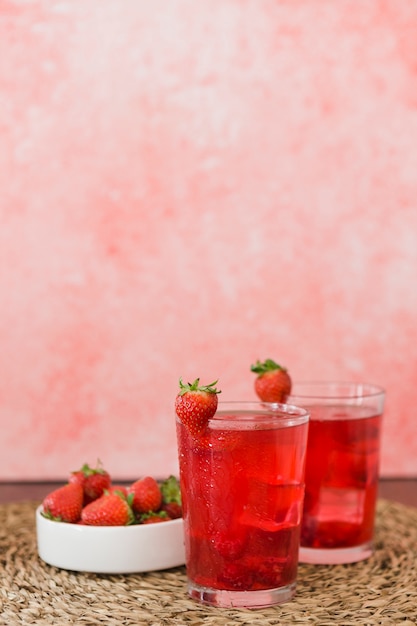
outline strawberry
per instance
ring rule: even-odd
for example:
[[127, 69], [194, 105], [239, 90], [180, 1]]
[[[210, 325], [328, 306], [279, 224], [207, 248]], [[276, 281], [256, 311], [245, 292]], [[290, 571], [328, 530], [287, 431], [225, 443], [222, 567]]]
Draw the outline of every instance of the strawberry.
[[217, 381], [204, 386], [199, 386], [199, 377], [192, 383], [184, 384], [180, 378], [179, 382], [180, 390], [175, 400], [175, 408], [178, 418], [194, 437], [202, 435], [206, 429], [208, 421], [213, 417], [216, 412], [218, 404], [217, 394], [222, 393], [215, 388]]
[[93, 469], [87, 464], [83, 465], [80, 470], [72, 472], [69, 478], [69, 483], [78, 483], [83, 487], [84, 495], [84, 505], [88, 504], [101, 496], [105, 490], [110, 488], [111, 484], [111, 478], [107, 471], [102, 468], [100, 462], [98, 462], [97, 467]]
[[87, 525], [98, 526], [124, 526], [134, 523], [134, 517], [129, 498], [125, 498], [119, 494], [106, 492], [103, 495], [88, 504], [82, 509], [81, 518], [82, 522]]
[[160, 483], [160, 487], [162, 496], [162, 501], [161, 510], [165, 511], [171, 519], [174, 519], [182, 517], [182, 505], [179, 480], [174, 476], [172, 475]]
[[268, 359], [263, 362], [257, 361], [256, 364], [251, 366], [251, 371], [257, 374], [255, 381], [255, 392], [262, 402], [284, 403], [291, 391], [292, 383], [291, 379], [286, 368], [279, 365], [271, 359]]
[[163, 522], [168, 521], [170, 521], [172, 518], [169, 517], [166, 512], [162, 511], [156, 513], [155, 512], [151, 512], [146, 514], [143, 514], [140, 518], [140, 523], [143, 524], [150, 524]]
[[163, 503], [161, 507], [161, 511], [165, 511], [169, 517], [170, 519], [174, 519], [181, 518], [182, 516], [182, 505], [176, 502], [169, 502], [167, 503]]
[[107, 490], [111, 493], [116, 493], [118, 492], [125, 497], [129, 496], [128, 495], [128, 489], [126, 486], [117, 484], [112, 484]]
[[78, 484], [73, 484], [69, 483], [53, 491], [46, 496], [43, 501], [43, 516], [56, 521], [72, 523], [78, 522], [81, 516], [83, 500], [83, 488]]
[[175, 502], [181, 505], [181, 496], [179, 480], [175, 476], [171, 475], [160, 483], [160, 487], [162, 498], [164, 503]]
[[128, 489], [128, 493], [132, 495], [132, 507], [134, 512], [138, 514], [142, 513], [159, 511], [162, 501], [162, 494], [159, 486], [156, 480], [153, 477], [147, 476], [137, 480]]
[[80, 470], [76, 471], [71, 472], [69, 477], [68, 482], [72, 484], [79, 484], [84, 490], [85, 477], [84, 473]]

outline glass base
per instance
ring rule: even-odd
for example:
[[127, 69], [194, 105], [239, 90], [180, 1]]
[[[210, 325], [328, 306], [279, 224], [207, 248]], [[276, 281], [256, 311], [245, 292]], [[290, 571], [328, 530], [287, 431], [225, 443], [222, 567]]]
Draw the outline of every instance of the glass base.
[[224, 608], [240, 607], [241, 608], [262, 608], [272, 606], [286, 602], [290, 600], [294, 597], [296, 589], [296, 582], [284, 587], [270, 589], [266, 590], [244, 591], [221, 590], [200, 586], [188, 580], [188, 593], [194, 599], [204, 604]]
[[299, 562], [309, 564], [321, 564], [325, 565], [346, 564], [358, 562], [369, 558], [373, 552], [373, 546], [371, 542], [354, 547], [346, 548], [330, 548], [326, 549], [314, 548], [308, 548], [300, 546], [299, 553]]

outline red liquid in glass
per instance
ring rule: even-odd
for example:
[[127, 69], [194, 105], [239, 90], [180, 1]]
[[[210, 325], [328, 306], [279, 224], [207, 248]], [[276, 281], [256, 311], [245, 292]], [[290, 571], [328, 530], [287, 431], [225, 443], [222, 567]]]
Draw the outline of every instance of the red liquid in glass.
[[293, 583], [296, 579], [302, 502], [304, 492], [303, 475], [305, 456], [306, 424], [283, 428], [255, 430], [208, 429], [203, 441], [199, 442], [191, 437], [183, 426], [177, 422], [186, 552], [187, 572], [188, 578], [200, 586], [216, 589], [240, 591], [271, 589]]
[[350, 407], [328, 407], [312, 407], [309, 428], [306, 467], [306, 485], [301, 536], [301, 546], [308, 548], [347, 548], [361, 545], [372, 540], [373, 534], [378, 482], [379, 452], [379, 436], [381, 415], [369, 415], [369, 409]]

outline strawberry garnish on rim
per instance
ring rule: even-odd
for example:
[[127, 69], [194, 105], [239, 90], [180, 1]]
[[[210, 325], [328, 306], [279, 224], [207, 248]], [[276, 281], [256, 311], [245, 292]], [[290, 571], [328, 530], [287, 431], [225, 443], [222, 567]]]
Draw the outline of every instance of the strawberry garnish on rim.
[[222, 392], [216, 389], [217, 380], [207, 385], [200, 385], [200, 378], [195, 379], [193, 383], [189, 383], [183, 384], [181, 377], [179, 381], [180, 390], [175, 400], [175, 408], [178, 418], [194, 437], [198, 437], [202, 435], [206, 429], [209, 420], [213, 417], [216, 412], [218, 404], [218, 400], [217, 395]]
[[291, 391], [292, 383], [290, 376], [286, 368], [281, 366], [271, 359], [267, 359], [263, 362], [258, 360], [255, 364], [251, 366], [251, 371], [257, 374], [254, 385], [256, 394], [262, 402], [284, 403]]

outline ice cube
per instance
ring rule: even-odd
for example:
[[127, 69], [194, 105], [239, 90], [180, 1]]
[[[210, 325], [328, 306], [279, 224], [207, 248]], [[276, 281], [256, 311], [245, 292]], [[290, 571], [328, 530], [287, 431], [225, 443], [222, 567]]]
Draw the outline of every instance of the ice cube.
[[251, 481], [249, 498], [240, 518], [241, 523], [271, 532], [273, 532], [300, 524], [301, 518], [301, 508], [303, 493], [303, 488], [300, 484], [294, 485], [273, 485], [256, 481]]

